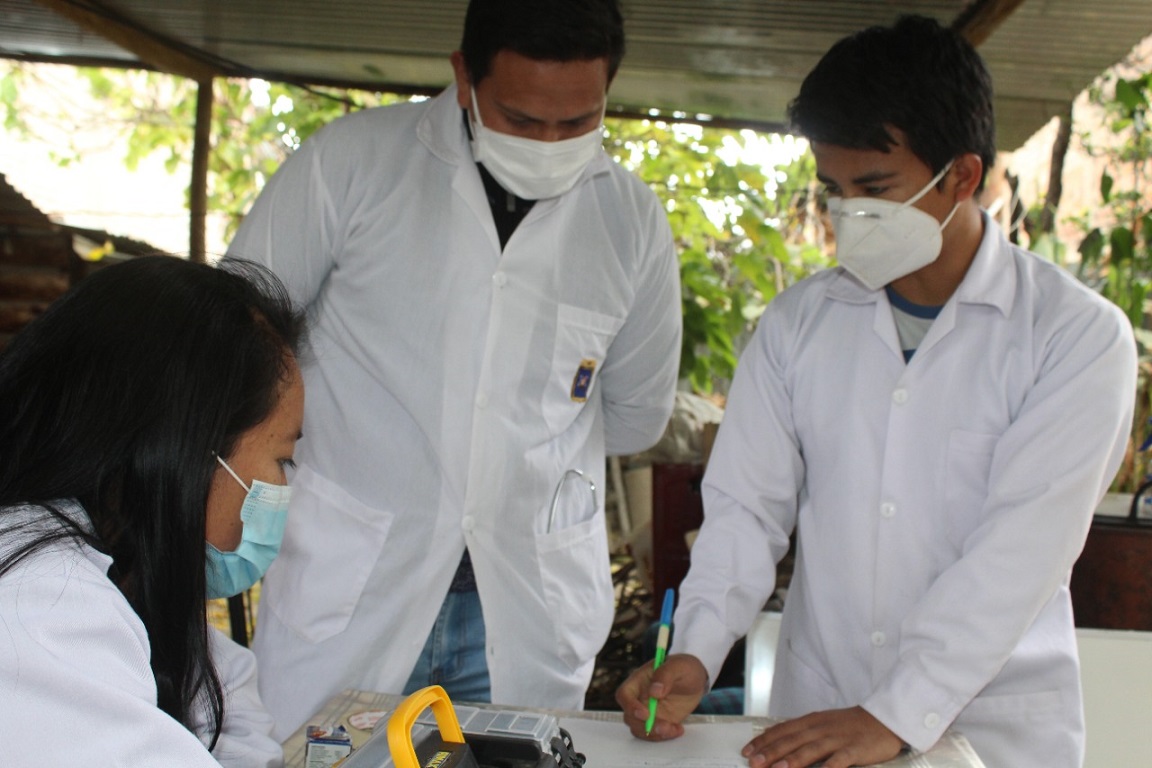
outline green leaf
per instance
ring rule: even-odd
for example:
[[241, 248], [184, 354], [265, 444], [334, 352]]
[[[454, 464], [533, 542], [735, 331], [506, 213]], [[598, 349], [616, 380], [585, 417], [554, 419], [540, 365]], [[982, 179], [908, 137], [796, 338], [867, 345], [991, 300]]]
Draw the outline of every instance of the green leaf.
[[1145, 349], [1152, 349], [1152, 330], [1146, 329], [1138, 326], [1133, 329], [1135, 336], [1141, 347]]
[[1148, 103], [1147, 99], [1139, 86], [1139, 81], [1132, 81], [1121, 79], [1116, 83], [1115, 99], [1130, 115], [1142, 107], [1146, 107]]
[[16, 83], [16, 78], [7, 72], [3, 77], [0, 77], [0, 101], [5, 107], [10, 108], [14, 107], [18, 96], [19, 90]]
[[1059, 263], [1057, 256], [1056, 249], [1059, 244], [1050, 234], [1045, 233], [1034, 239], [1029, 246], [1029, 250], [1054, 263]]
[[1114, 265], [1119, 265], [1131, 261], [1134, 253], [1135, 238], [1131, 230], [1125, 227], [1115, 227], [1110, 234], [1110, 250], [1111, 260]]
[[1147, 297], [1148, 289], [1148, 285], [1143, 282], [1137, 282], [1132, 286], [1131, 293], [1131, 300], [1126, 313], [1131, 323], [1135, 327], [1139, 327], [1143, 325], [1143, 319], [1145, 312], [1145, 301]]
[[1100, 185], [1100, 190], [1103, 201], [1106, 205], [1110, 201], [1114, 180], [1112, 176], [1105, 171], [1102, 173]]
[[1103, 234], [1099, 228], [1093, 228], [1082, 240], [1078, 250], [1082, 257], [1083, 261], [1089, 264], [1095, 264], [1099, 262], [1103, 251], [1104, 243], [1104, 238]]

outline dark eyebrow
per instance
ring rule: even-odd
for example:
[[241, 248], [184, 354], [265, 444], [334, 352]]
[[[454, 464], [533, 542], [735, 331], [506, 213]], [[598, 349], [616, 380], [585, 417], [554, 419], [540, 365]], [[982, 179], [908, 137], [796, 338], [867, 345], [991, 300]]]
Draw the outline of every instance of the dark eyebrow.
[[[499, 109], [510, 119], [540, 123], [546, 122], [535, 116], [524, 113], [518, 110], [500, 103], [496, 102]], [[564, 118], [558, 121], [559, 123], [573, 124], [585, 121], [595, 116], [599, 116], [602, 111], [598, 110], [591, 110], [583, 114], [577, 116]]]
[[598, 110], [592, 110], [583, 114], [576, 116], [564, 119], [563, 122], [572, 123], [582, 122], [595, 117], [599, 117], [602, 113], [602, 110], [596, 109]]
[[890, 179], [898, 175], [896, 172], [885, 172], [877, 171], [853, 179], [852, 183], [856, 185], [865, 185], [876, 182]]
[[[875, 171], [852, 179], [851, 182], [853, 185], [860, 186], [871, 184], [876, 182], [890, 179], [896, 176], [896, 172]], [[822, 184], [835, 186], [835, 182], [818, 172], [816, 176]]]
[[531, 115], [526, 114], [516, 109], [504, 105], [497, 102], [497, 105], [500, 110], [507, 118], [521, 121], [544, 122], [541, 120]]

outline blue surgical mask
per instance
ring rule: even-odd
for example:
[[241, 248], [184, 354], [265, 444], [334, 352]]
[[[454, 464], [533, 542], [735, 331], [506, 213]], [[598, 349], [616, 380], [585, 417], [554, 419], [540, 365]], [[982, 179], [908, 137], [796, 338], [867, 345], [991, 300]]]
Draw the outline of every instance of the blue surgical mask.
[[286, 523], [291, 491], [289, 486], [275, 485], [253, 480], [251, 486], [246, 485], [225, 461], [217, 455], [218, 462], [248, 492], [240, 512], [243, 525], [241, 542], [235, 551], [223, 552], [206, 542], [207, 565], [206, 570], [207, 583], [206, 596], [210, 599], [231, 597], [252, 587], [264, 574], [279, 552]]

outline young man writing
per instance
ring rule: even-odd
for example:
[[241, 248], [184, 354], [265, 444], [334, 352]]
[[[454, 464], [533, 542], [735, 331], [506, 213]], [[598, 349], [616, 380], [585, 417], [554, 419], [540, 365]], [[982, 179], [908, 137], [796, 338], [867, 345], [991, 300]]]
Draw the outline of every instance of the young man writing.
[[836, 233], [839, 267], [812, 277], [772, 300], [741, 362], [704, 482], [705, 519], [681, 593], [671, 656], [656, 674], [644, 667], [617, 694], [632, 732], [642, 736], [648, 694], [661, 700], [653, 739], [675, 738], [733, 642], [747, 631], [775, 584], [775, 569], [795, 528], [799, 543], [795, 574], [786, 601], [769, 714], [782, 719], [743, 748], [751, 766], [843, 768], [888, 760], [907, 747], [928, 750], [949, 726], [964, 733], [990, 768], [1076, 768], [1082, 761], [1084, 739], [1077, 657], [1068, 581], [1093, 515], [1125, 452], [1134, 402], [1136, 354], [1131, 328], [1120, 311], [1052, 264], [1011, 245], [976, 202], [987, 170], [994, 160], [992, 87], [982, 60], [960, 36], [928, 19], [908, 17], [891, 28], [871, 28], [835, 44], [806, 79], [789, 112], [795, 127], [810, 139]]

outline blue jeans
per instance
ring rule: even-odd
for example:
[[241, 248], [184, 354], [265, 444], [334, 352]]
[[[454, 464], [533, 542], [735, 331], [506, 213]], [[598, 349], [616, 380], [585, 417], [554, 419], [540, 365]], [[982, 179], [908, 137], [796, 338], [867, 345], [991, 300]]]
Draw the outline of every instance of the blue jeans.
[[454, 702], [491, 702], [490, 682], [485, 653], [486, 639], [484, 623], [478, 593], [474, 590], [466, 592], [449, 592], [403, 692], [406, 695], [430, 685], [441, 685]]

